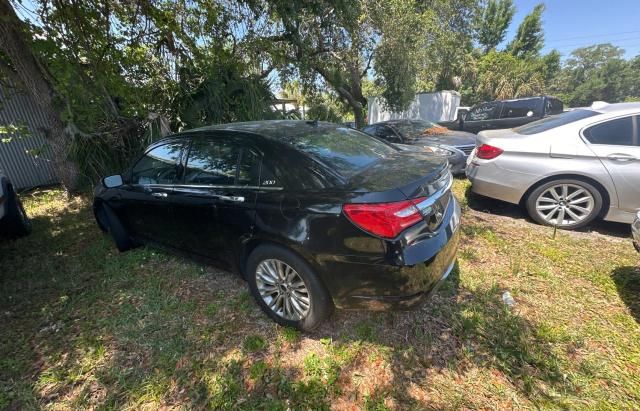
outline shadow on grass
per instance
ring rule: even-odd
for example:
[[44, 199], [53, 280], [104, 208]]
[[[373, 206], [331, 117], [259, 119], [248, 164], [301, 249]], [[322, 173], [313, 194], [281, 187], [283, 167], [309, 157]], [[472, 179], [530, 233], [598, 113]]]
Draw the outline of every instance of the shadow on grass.
[[[429, 403], [409, 391], [416, 380], [424, 388], [437, 383], [434, 376], [449, 372], [459, 376], [472, 368], [501, 373], [521, 394], [539, 405], [559, 401], [551, 391], [571, 391], [570, 380], [563, 380], [559, 362], [535, 326], [501, 304], [501, 290], [486, 284], [472, 289], [461, 287], [460, 276], [466, 275], [457, 268], [438, 293], [417, 310], [406, 312], [339, 311], [319, 329], [306, 336], [325, 349], [325, 357], [313, 351], [293, 365], [287, 357], [299, 346], [300, 335], [273, 325], [250, 299], [244, 283], [231, 273], [210, 273], [207, 268], [145, 248], [119, 254], [108, 237], [98, 232], [88, 205], [34, 219], [34, 233], [26, 239], [0, 244], [1, 295], [0, 311], [7, 326], [0, 339], [0, 408], [34, 408], [55, 404], [72, 408], [104, 407], [109, 408], [138, 407], [148, 403], [199, 408], [284, 409], [324, 409], [347, 388], [355, 393], [348, 400], [372, 408], [380, 407], [390, 396], [404, 407], [429, 407]], [[359, 370], [369, 368], [382, 380], [366, 393], [354, 380], [371, 378]], [[451, 396], [459, 401], [450, 407], [471, 407], [464, 397]]]
[[622, 266], [617, 268], [610, 274], [615, 284], [619, 295], [629, 309], [636, 322], [640, 324], [640, 266]]
[[[457, 268], [443, 288], [417, 311], [381, 313], [353, 312], [340, 312], [325, 326], [315, 334], [316, 338], [329, 334], [335, 342], [365, 341], [375, 345], [389, 348], [394, 376], [383, 395], [391, 395], [401, 400], [403, 406], [416, 407], [429, 407], [428, 403], [420, 402], [408, 389], [413, 381], [421, 381], [425, 388], [437, 382], [431, 381], [436, 374], [449, 371], [462, 376], [472, 366], [480, 369], [497, 370], [523, 395], [536, 404], [558, 403], [557, 391], [571, 391], [571, 383], [564, 378], [558, 359], [551, 350], [549, 344], [534, 325], [506, 307], [501, 300], [502, 290], [491, 286], [470, 290], [461, 287], [459, 279], [463, 274]], [[473, 403], [466, 403], [462, 397], [459, 404], [448, 404], [453, 407], [473, 407]], [[455, 387], [439, 387], [444, 391], [448, 390], [455, 391]]]

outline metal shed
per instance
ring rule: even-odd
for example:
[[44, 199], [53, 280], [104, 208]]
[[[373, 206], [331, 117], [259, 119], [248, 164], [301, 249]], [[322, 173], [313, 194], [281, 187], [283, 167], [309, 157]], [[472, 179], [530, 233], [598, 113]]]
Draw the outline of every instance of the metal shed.
[[5, 85], [0, 85], [0, 126], [12, 125], [25, 127], [28, 131], [27, 135], [15, 134], [0, 134], [0, 138], [12, 140], [4, 143], [0, 141], [0, 170], [9, 177], [16, 189], [20, 190], [45, 185], [55, 184], [59, 181], [56, 175], [50, 150], [45, 141], [42, 129], [46, 122], [46, 118], [39, 106], [27, 95], [21, 93], [19, 89]]

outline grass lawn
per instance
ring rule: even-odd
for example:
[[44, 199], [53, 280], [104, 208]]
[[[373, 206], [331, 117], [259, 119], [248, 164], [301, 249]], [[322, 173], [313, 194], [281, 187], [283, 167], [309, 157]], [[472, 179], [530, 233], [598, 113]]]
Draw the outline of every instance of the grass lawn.
[[[234, 275], [150, 248], [119, 254], [110, 238], [100, 233], [93, 220], [89, 198], [76, 197], [66, 201], [58, 189], [23, 195], [26, 208], [33, 220], [33, 234], [16, 242], [0, 242], [0, 409], [154, 408], [281, 409], [399, 409], [420, 408], [439, 409], [576, 408], [631, 409], [640, 407], [640, 260], [628, 238], [628, 226], [600, 223], [594, 232], [562, 233], [527, 222], [516, 208], [469, 197], [467, 180], [456, 180], [455, 191], [465, 207], [458, 269], [436, 296], [414, 312], [339, 311], [319, 329], [308, 336], [276, 325], [264, 316], [250, 296], [243, 281]], [[501, 302], [504, 290], [512, 294], [517, 303], [510, 310]]]

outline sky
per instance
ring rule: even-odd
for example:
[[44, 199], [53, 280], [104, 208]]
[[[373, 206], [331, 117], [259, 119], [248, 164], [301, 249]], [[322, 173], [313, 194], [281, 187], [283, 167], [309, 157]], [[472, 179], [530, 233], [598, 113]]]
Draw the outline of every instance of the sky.
[[[543, 53], [548, 52], [555, 48], [566, 58], [575, 48], [601, 43], [611, 43], [626, 50], [625, 58], [630, 58], [640, 55], [640, 0], [545, 0], [546, 9], [543, 15], [543, 26], [545, 34], [545, 46]], [[513, 0], [516, 7], [516, 13], [505, 39], [505, 43], [513, 38], [521, 21], [542, 0]]]

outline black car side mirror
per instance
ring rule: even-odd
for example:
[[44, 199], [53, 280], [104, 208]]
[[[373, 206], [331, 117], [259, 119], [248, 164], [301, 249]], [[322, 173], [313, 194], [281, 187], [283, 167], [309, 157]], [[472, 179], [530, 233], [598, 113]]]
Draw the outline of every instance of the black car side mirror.
[[103, 180], [103, 185], [107, 188], [113, 188], [121, 186], [124, 184], [123, 179], [121, 175], [114, 175], [106, 177]]

